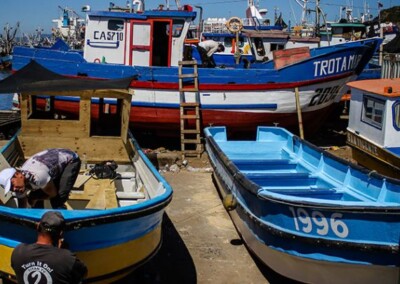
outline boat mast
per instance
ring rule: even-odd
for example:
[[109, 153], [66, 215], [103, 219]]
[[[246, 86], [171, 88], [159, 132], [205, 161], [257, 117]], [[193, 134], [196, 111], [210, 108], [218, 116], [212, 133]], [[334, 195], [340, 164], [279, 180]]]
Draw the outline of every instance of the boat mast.
[[307, 6], [308, 0], [296, 0], [297, 4], [301, 6], [302, 10], [301, 23], [303, 26], [306, 25], [306, 20]]
[[145, 9], [145, 5], [144, 0], [134, 0], [132, 4], [131, 9], [131, 11], [134, 6], [135, 8], [135, 12], [143, 12]]

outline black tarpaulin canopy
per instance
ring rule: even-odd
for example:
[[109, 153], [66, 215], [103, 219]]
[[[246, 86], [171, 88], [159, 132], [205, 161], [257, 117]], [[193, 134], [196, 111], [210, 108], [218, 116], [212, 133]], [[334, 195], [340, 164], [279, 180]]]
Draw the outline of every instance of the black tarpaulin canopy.
[[31, 62], [13, 74], [9, 76], [0, 82], [0, 93], [40, 92], [57, 91], [72, 91], [89, 90], [112, 89], [128, 89], [130, 83], [136, 76], [118, 79], [96, 80], [92, 79], [72, 78], [57, 74], [45, 68], [33, 60]]

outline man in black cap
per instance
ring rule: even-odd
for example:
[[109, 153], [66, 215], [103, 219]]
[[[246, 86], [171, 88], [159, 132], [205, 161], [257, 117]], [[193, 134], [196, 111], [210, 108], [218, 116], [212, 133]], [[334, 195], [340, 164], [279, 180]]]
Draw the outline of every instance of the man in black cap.
[[22, 243], [15, 248], [11, 257], [11, 265], [15, 272], [18, 283], [30, 284], [31, 283], [79, 283], [83, 280], [87, 273], [87, 266], [77, 258], [73, 253], [66, 249], [61, 248], [63, 241], [63, 233], [65, 222], [61, 213], [57, 211], [48, 211], [42, 217], [37, 226], [38, 235], [36, 243], [32, 244], [26, 244]]

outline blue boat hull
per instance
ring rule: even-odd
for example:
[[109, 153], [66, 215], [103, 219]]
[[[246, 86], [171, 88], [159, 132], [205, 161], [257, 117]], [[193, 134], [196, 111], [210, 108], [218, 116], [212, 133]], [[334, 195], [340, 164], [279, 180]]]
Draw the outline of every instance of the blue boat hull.
[[[298, 82], [301, 86], [303, 81], [308, 83], [320, 80], [330, 80], [351, 74], [360, 74], [381, 43], [381, 39], [370, 39], [362, 41], [327, 47], [318, 48], [310, 50], [310, 58], [276, 70], [273, 61], [262, 63], [255, 63], [248, 69], [241, 65], [237, 65], [233, 68], [199, 68], [199, 83], [204, 90], [224, 90], [228, 87], [233, 90], [238, 89], [247, 90], [289, 87], [280, 84], [288, 84]], [[118, 64], [103, 64], [87, 62], [80, 52], [38, 48], [15, 47], [13, 55], [13, 70], [19, 70], [33, 60], [48, 69], [59, 74], [71, 76], [79, 76], [93, 78], [122, 78], [136, 75], [137, 79], [131, 82], [132, 87], [138, 88], [165, 89], [173, 89], [178, 90], [178, 66], [165, 67], [149, 66], [133, 66]]]
[[282, 275], [300, 281], [310, 283], [376, 283], [380, 281], [387, 283], [397, 283], [400, 263], [398, 257], [399, 249], [400, 225], [399, 221], [400, 207], [397, 197], [400, 191], [400, 183], [396, 180], [388, 180], [381, 176], [368, 173], [357, 167], [323, 152], [317, 148], [280, 128], [259, 127], [256, 141], [227, 141], [225, 127], [211, 127], [205, 129], [206, 139], [206, 148], [210, 158], [221, 195], [234, 223], [247, 245], [263, 262]]

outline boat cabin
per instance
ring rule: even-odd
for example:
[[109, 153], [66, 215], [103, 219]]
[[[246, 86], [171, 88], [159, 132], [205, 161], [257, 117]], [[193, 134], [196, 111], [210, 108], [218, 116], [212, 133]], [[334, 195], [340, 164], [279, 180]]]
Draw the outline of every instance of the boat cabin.
[[321, 41], [326, 45], [332, 45], [356, 40], [365, 39], [367, 32], [367, 26], [361, 23], [348, 22], [346, 23], [328, 23], [327, 27], [321, 29]]
[[353, 159], [363, 166], [390, 177], [399, 178], [400, 168], [400, 78], [395, 79], [383, 79], [356, 81], [347, 84], [352, 88], [351, 95], [349, 118], [349, 124], [347, 130], [347, 142], [352, 148], [352, 153]]
[[196, 16], [196, 12], [193, 12], [191, 7], [185, 5], [182, 10], [156, 10], [140, 12], [118, 11], [113, 10], [109, 11], [93, 11], [87, 13], [87, 21], [85, 37], [84, 57], [88, 62], [121, 64], [135, 66], [178, 66], [178, 61], [182, 60], [185, 39], [190, 25]]
[[400, 79], [380, 79], [374, 80], [355, 81], [348, 84], [352, 89], [348, 130], [352, 133], [364, 137], [373, 142], [381, 147], [391, 148], [392, 147], [400, 147]]

